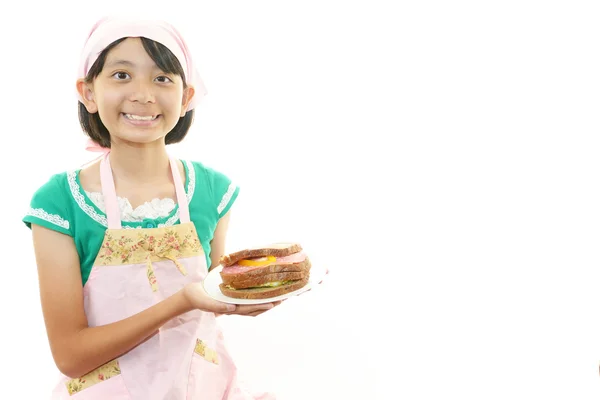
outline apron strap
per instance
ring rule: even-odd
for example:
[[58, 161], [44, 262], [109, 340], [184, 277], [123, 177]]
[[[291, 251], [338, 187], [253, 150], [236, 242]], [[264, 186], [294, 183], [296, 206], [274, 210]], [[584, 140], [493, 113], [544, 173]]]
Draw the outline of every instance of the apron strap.
[[[100, 173], [101, 183], [106, 209], [107, 220], [109, 229], [122, 229], [120, 215], [120, 210], [118, 204], [112, 171], [110, 166], [109, 155], [107, 152], [101, 161], [100, 168]], [[179, 219], [181, 224], [190, 222], [189, 208], [186, 194], [176, 160], [170, 157], [170, 165], [175, 188], [179, 211]]]
[[120, 209], [119, 209], [113, 177], [109, 159], [109, 152], [107, 152], [101, 160], [100, 169], [101, 186], [105, 204], [108, 224], [108, 229], [121, 229]]
[[181, 224], [190, 222], [190, 218], [188, 202], [187, 197], [181, 177], [177, 163], [175, 159], [170, 157], [170, 162], [173, 179], [175, 187], [176, 194], [179, 210], [179, 219]]

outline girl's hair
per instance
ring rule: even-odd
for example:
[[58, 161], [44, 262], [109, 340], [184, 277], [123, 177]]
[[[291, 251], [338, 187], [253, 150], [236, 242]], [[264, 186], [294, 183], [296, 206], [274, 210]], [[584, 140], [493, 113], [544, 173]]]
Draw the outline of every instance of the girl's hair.
[[[187, 88], [185, 74], [181, 65], [177, 59], [169, 49], [160, 43], [144, 37], [140, 37], [145, 50], [151, 58], [161, 70], [167, 73], [177, 74], [182, 77], [184, 89]], [[93, 141], [106, 148], [110, 148], [110, 135], [107, 129], [101, 120], [98, 112], [90, 114], [82, 103], [79, 101], [79, 119], [82, 128]], [[193, 109], [186, 113], [184, 117], [181, 117], [175, 127], [166, 135], [165, 142], [167, 144], [177, 143], [183, 140], [186, 135], [193, 121], [194, 113]], [[85, 83], [91, 83], [102, 71], [108, 52], [120, 43], [127, 38], [121, 38], [108, 45], [101, 53], [90, 69], [85, 79]]]

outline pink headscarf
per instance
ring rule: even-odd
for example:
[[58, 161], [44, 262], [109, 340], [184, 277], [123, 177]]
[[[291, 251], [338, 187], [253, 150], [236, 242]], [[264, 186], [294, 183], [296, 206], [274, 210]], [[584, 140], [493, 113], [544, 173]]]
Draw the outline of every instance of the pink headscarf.
[[[173, 26], [164, 21], [139, 18], [111, 17], [104, 17], [97, 22], [90, 31], [82, 52], [78, 72], [78, 79], [86, 77], [91, 67], [105, 48], [113, 42], [124, 37], [144, 37], [160, 43], [167, 47], [175, 56], [181, 65], [185, 74], [186, 84], [193, 86], [196, 91], [187, 109], [189, 111], [196, 107], [207, 93], [206, 88], [197, 70], [194, 66], [190, 52], [183, 38]], [[100, 146], [90, 139], [86, 144], [86, 149], [91, 151], [106, 153], [110, 150]], [[82, 98], [77, 91], [78, 100], [82, 102]]]

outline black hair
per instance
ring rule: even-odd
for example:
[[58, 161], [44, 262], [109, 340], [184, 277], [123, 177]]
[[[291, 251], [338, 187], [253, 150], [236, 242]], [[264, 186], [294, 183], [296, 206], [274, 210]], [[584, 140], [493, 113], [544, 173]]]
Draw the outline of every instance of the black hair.
[[[159, 68], [166, 73], [176, 74], [182, 77], [184, 89], [187, 88], [185, 74], [181, 65], [178, 60], [168, 48], [160, 43], [144, 37], [140, 37], [142, 43], [146, 52]], [[82, 128], [87, 135], [95, 142], [104, 147], [110, 148], [110, 135], [107, 129], [101, 120], [98, 112], [92, 114], [88, 112], [83, 103], [79, 102], [79, 120]], [[176, 126], [165, 136], [165, 143], [169, 144], [181, 142], [187, 134], [193, 121], [194, 114], [194, 110], [190, 110], [182, 118], [181, 116]], [[85, 82], [89, 84], [100, 74], [104, 66], [108, 52], [127, 38], [122, 38], [113, 42], [104, 49], [92, 66], [85, 78]]]

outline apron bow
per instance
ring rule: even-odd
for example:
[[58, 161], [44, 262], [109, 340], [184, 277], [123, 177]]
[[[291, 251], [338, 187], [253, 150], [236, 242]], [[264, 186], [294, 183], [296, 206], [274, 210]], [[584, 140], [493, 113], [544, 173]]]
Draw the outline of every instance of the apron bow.
[[147, 251], [146, 261], [147, 269], [147, 276], [152, 289], [155, 293], [158, 289], [158, 285], [152, 263], [152, 258], [167, 259], [172, 261], [180, 272], [185, 276], [187, 272], [184, 266], [177, 260], [177, 256], [179, 253], [180, 243], [175, 235], [169, 235], [157, 242], [153, 236], [151, 236], [147, 239], [142, 240], [137, 244]]

